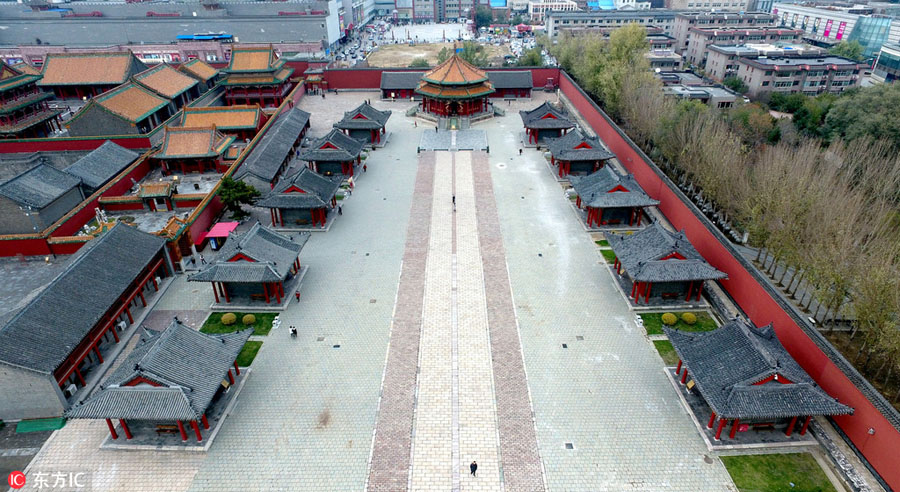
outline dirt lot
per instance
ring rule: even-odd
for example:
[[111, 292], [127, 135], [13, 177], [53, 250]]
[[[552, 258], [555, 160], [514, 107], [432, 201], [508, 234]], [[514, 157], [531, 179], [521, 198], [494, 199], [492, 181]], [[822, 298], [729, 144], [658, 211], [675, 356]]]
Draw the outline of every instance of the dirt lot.
[[[378, 50], [370, 54], [367, 59], [369, 67], [408, 67], [415, 59], [424, 58], [432, 65], [437, 64], [437, 54], [444, 47], [452, 47], [453, 43], [435, 43], [433, 44], [418, 44], [411, 46], [406, 44], [384, 45], [379, 46]], [[510, 53], [507, 45], [496, 46], [492, 45], [485, 45], [491, 66], [503, 66], [503, 56]]]

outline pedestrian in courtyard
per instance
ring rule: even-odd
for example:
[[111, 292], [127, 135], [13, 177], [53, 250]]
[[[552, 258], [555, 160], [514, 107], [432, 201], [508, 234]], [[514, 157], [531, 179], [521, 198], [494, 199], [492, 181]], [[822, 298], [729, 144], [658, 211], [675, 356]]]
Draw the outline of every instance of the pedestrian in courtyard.
[[417, 121], [414, 121], [414, 127], [418, 128], [417, 127]]
[[338, 208], [338, 215], [342, 215], [342, 206], [339, 205]]
[[201, 253], [200, 258], [201, 264], [203, 265], [207, 264], [207, 263], [205, 259]]
[[364, 172], [367, 172], [367, 164], [364, 164], [363, 167]]
[[475, 477], [476, 477], [476, 473], [478, 466], [476, 462], [477, 461], [472, 460], [474, 461], [470, 464], [470, 471], [472, 476]]
[[452, 204], [455, 205], [455, 194], [453, 194], [452, 197]]
[[326, 97], [324, 90], [321, 94], [322, 98], [325, 99]]
[[520, 148], [519, 151], [519, 155], [522, 155], [523, 151], [524, 150]]

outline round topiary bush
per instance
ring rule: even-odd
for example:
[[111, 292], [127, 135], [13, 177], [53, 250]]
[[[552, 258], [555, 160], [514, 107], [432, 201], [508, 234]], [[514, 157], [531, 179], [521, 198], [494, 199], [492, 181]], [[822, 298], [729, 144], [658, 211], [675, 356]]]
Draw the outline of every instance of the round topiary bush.
[[247, 314], [242, 317], [242, 321], [244, 325], [251, 325], [255, 324], [256, 320], [255, 315], [251, 314]]
[[237, 320], [237, 316], [233, 313], [228, 312], [222, 315], [221, 319], [221, 323], [224, 325], [228, 326], [229, 325], [233, 325]]
[[675, 314], [671, 313], [664, 313], [661, 317], [662, 323], [666, 325], [671, 326], [675, 324], [678, 320], [678, 319]]
[[697, 317], [695, 314], [688, 312], [681, 314], [681, 320], [688, 325], [694, 325], [697, 321]]

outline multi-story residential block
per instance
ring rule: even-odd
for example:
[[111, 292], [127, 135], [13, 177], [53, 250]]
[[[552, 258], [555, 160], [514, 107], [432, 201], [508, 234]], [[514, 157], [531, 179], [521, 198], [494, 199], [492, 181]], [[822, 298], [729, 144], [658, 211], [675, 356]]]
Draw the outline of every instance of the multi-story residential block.
[[543, 22], [546, 15], [550, 12], [573, 12], [578, 10], [577, 3], [573, 0], [530, 0], [528, 6], [528, 14], [532, 22]]
[[685, 49], [690, 28], [714, 28], [725, 29], [766, 27], [775, 25], [776, 18], [773, 14], [758, 12], [735, 13], [731, 12], [679, 12], [675, 16], [671, 34], [676, 38], [675, 50], [681, 51]]
[[548, 36], [552, 38], [558, 36], [560, 32], [567, 31], [614, 29], [630, 23], [635, 23], [645, 26], [651, 26], [659, 29], [663, 33], [671, 36], [676, 14], [673, 10], [652, 10], [616, 11], [572, 12], [547, 12], [545, 18], [545, 29]]
[[807, 95], [814, 96], [824, 92], [839, 93], [859, 85], [861, 81], [860, 72], [863, 66], [852, 60], [835, 56], [825, 56], [821, 57], [795, 57], [773, 58], [766, 57], [742, 58], [738, 60], [738, 75], [749, 87], [748, 94], [755, 97], [768, 92], [785, 92], [790, 93], [801, 92]]
[[878, 81], [891, 83], [900, 77], [900, 46], [882, 46], [880, 52], [873, 69], [872, 77]]
[[900, 42], [900, 22], [896, 22], [889, 16], [873, 14], [873, 9], [867, 6], [843, 7], [832, 6], [820, 7], [782, 3], [775, 3], [771, 12], [777, 16], [779, 25], [805, 30], [805, 39], [816, 44], [827, 47], [843, 41], [858, 41], [864, 48], [864, 57], [875, 57], [883, 44], [895, 45]]
[[766, 44], [783, 42], [788, 43], [800, 42], [803, 31], [799, 29], [790, 29], [766, 27], [747, 29], [727, 29], [694, 27], [689, 29], [688, 36], [684, 53], [687, 62], [699, 67], [705, 67], [708, 54], [708, 47], [713, 45], [722, 46], [739, 45], [747, 43], [755, 43]]
[[666, 71], [681, 70], [683, 63], [683, 59], [681, 55], [670, 49], [652, 49], [644, 55], [650, 63], [651, 69], [657, 69]]
[[697, 85], [689, 86], [678, 84], [666, 85], [663, 89], [664, 93], [677, 97], [681, 99], [696, 100], [715, 108], [723, 109], [732, 107], [741, 96], [734, 92], [725, 88], [711, 85]]
[[714, 45], [708, 47], [708, 55], [704, 70], [707, 77], [717, 81], [722, 81], [727, 77], [737, 74], [739, 66], [738, 60], [743, 57], [755, 58], [760, 56], [777, 57], [797, 56], [816, 57], [824, 56], [826, 53], [824, 49], [808, 45], [792, 44], [782, 44], [750, 44], [735, 46], [722, 46]]

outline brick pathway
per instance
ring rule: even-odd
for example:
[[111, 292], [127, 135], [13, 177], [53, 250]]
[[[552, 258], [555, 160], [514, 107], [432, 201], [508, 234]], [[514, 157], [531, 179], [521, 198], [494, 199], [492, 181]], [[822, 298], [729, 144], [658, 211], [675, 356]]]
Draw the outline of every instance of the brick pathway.
[[473, 164], [475, 194], [478, 216], [478, 235], [483, 249], [484, 280], [491, 334], [493, 371], [496, 384], [496, 393], [502, 463], [506, 491], [538, 491], [545, 490], [527, 381], [506, 262], [506, 256], [492, 184], [487, 153], [477, 152]]
[[385, 370], [367, 487], [371, 491], [393, 491], [405, 489], [408, 483], [411, 452], [411, 440], [416, 388], [416, 378], [425, 284], [425, 269], [430, 228], [435, 162], [435, 153], [424, 153], [420, 157], [413, 196], [414, 205], [411, 209], [399, 286], [391, 331], [390, 343]]

